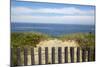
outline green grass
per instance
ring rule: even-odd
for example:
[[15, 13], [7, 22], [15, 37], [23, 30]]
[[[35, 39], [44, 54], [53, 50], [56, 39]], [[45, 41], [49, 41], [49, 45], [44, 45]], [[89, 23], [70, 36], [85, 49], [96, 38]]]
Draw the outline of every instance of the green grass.
[[59, 39], [64, 40], [75, 40], [80, 46], [81, 47], [94, 47], [95, 45], [95, 34], [89, 33], [76, 33], [72, 34], [62, 35], [59, 37]]
[[23, 32], [25, 33], [19, 32], [20, 33], [16, 32], [15, 33], [11, 33], [11, 47], [15, 48], [18, 47], [24, 47], [29, 46], [36, 47], [36, 43], [37, 45], [40, 41], [47, 40], [51, 37], [50, 36], [45, 34], [40, 33], [28, 32]]
[[69, 34], [63, 35], [56, 37], [51, 36], [46, 34], [41, 33], [29, 32], [13, 32], [15, 33], [11, 33], [11, 47], [22, 47], [29, 46], [36, 47], [36, 46], [40, 41], [47, 40], [55, 38], [59, 39], [63, 41], [64, 40], [76, 40], [74, 41], [78, 42], [78, 44], [82, 47], [94, 47], [95, 45], [95, 34], [89, 33], [79, 33]]

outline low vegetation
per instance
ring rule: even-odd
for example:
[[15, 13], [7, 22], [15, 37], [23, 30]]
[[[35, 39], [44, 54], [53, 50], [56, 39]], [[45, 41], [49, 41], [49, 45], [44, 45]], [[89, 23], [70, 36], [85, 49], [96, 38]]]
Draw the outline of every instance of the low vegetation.
[[31, 33], [33, 32], [25, 33], [23, 33], [19, 32], [21, 33], [15, 32], [17, 33], [11, 33], [11, 45], [13, 48], [20, 47], [24, 47], [28, 46], [29, 48], [29, 46], [36, 47], [36, 43], [37, 45], [40, 41], [49, 39], [51, 37], [45, 34], [39, 33], [33, 33], [35, 32]]
[[[23, 32], [25, 33], [21, 32], [13, 32], [15, 33], [11, 33], [11, 47], [15, 47], [14, 48], [18, 47], [22, 47], [29, 46], [36, 47], [36, 46], [40, 41], [52, 39], [57, 37], [53, 37], [49, 35], [40, 33], [28, 32]], [[91, 33], [76, 33], [72, 34], [62, 35], [56, 38], [59, 39], [63, 41], [66, 40], [75, 40], [77, 42], [79, 42], [77, 43], [81, 46], [79, 47], [94, 47], [95, 45], [95, 35]]]
[[91, 33], [76, 33], [72, 34], [69, 34], [60, 36], [59, 39], [64, 40], [75, 40], [77, 42], [79, 42], [77, 43], [81, 46], [79, 47], [95, 47], [95, 34]]

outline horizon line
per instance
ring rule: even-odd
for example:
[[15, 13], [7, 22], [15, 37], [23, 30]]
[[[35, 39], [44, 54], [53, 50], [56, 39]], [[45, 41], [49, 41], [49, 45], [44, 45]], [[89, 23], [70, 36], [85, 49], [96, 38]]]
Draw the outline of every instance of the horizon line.
[[76, 25], [95, 25], [95, 23], [93, 24], [76, 24], [64, 23], [40, 23], [34, 22], [36, 23], [30, 22], [10, 22], [13, 23], [21, 23], [25, 24], [23, 23], [30, 24], [65, 24]]

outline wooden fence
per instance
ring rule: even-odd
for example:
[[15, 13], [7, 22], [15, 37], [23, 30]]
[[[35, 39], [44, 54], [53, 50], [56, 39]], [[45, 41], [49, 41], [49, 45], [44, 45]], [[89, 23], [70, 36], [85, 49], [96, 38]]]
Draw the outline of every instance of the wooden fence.
[[[45, 55], [44, 61], [46, 62], [44, 64], [55, 64], [56, 59], [54, 58], [57, 58], [58, 64], [63, 63], [69, 63], [68, 59], [69, 61], [69, 56], [70, 56], [70, 63], [80, 62], [84, 62], [93, 61], [92, 59], [92, 55], [95, 54], [95, 50], [94, 52], [90, 50], [92, 49], [90, 48], [86, 48], [88, 49], [78, 47], [74, 48], [76, 47], [64, 47], [64, 52], [62, 52], [62, 47], [53, 47], [51, 49], [51, 53], [49, 56], [49, 51], [48, 47], [45, 47], [44, 49], [44, 53], [43, 55], [42, 53], [42, 49], [44, 48], [39, 47], [37, 53], [38, 57], [36, 59], [35, 56], [35, 50], [34, 49], [36, 48], [32, 48], [28, 49], [30, 48], [24, 48], [23, 50], [20, 48], [16, 48], [18, 49], [11, 48], [11, 66], [28, 66], [29, 64], [28, 63], [28, 58], [29, 52], [30, 50], [30, 54], [31, 64], [30, 65], [36, 65], [35, 59], [36, 60], [38, 60], [38, 65], [42, 65], [42, 60], [43, 62], [42, 57], [44, 55]], [[51, 63], [49, 62], [49, 57], [51, 54], [51, 58], [50, 59], [51, 59]], [[58, 52], [56, 55], [55, 49], [57, 48], [58, 49], [57, 52]], [[20, 56], [23, 56], [23, 63], [20, 61], [22, 61], [22, 57]], [[62, 62], [62, 57], [64, 60], [63, 61], [65, 62]], [[14, 55], [14, 51], [16, 51], [15, 53]], [[94, 58], [96, 57], [94, 56], [93, 56]], [[14, 59], [15, 57], [16, 59], [17, 60]], [[76, 48], [76, 53], [75, 51]], [[71, 54], [69, 55], [67, 54]], [[76, 58], [75, 57], [76, 54]], [[81, 59], [80, 57], [81, 55]], [[76, 59], [76, 61], [74, 60]]]

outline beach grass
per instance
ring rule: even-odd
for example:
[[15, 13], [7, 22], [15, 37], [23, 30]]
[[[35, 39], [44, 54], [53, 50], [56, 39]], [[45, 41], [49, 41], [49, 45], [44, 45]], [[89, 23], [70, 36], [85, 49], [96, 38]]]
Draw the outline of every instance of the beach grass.
[[37, 44], [41, 41], [50, 39], [51, 37], [48, 35], [40, 33], [32, 32], [13, 32], [15, 33], [11, 33], [11, 47], [15, 48], [18, 47], [22, 47], [29, 46], [36, 47], [36, 43]]
[[95, 34], [90, 32], [91, 33], [77, 33], [71, 34], [61, 35], [59, 38], [59, 39], [64, 40], [72, 40], [76, 41], [79, 45], [81, 47], [95, 47]]
[[34, 32], [12, 32], [11, 35], [11, 47], [22, 47], [29, 46], [36, 47], [36, 45], [40, 42], [44, 40], [48, 40], [56, 38], [57, 39], [64, 41], [67, 40], [65, 41], [69, 40], [73, 40], [77, 42], [80, 46], [81, 47], [94, 47], [95, 45], [95, 34], [89, 33], [77, 33], [71, 34], [61, 35], [57, 37], [54, 37], [46, 34]]

